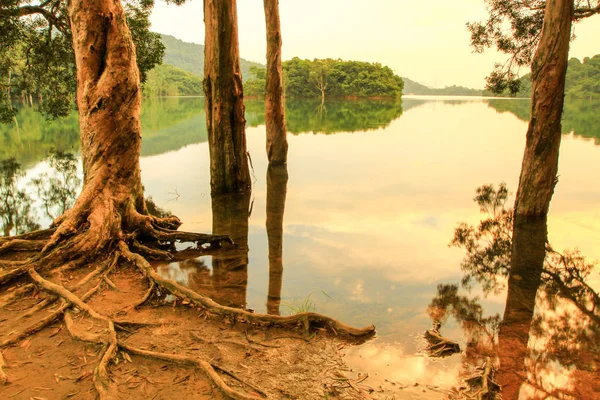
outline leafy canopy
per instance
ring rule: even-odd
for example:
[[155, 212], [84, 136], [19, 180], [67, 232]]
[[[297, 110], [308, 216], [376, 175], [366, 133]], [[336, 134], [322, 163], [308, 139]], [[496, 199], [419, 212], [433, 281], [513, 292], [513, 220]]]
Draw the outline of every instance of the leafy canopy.
[[[495, 48], [500, 52], [505, 54], [509, 57], [504, 64], [497, 64], [492, 72], [487, 78], [487, 89], [495, 93], [501, 93], [508, 90], [512, 95], [518, 94], [520, 88], [519, 69], [530, 65], [539, 41], [544, 20], [545, 0], [485, 0], [489, 13], [488, 20], [481, 22], [471, 22], [466, 24], [471, 35], [471, 45], [475, 51], [480, 53], [489, 48]], [[574, 0], [573, 23], [600, 13], [600, 0]]]
[[[39, 101], [39, 110], [48, 118], [65, 117], [73, 107], [73, 95], [76, 89], [75, 61], [72, 46], [72, 37], [69, 27], [66, 5], [66, 0], [43, 0], [38, 2], [27, 0], [3, 0], [0, 12], [0, 87], [0, 122], [11, 122], [18, 111], [11, 103], [11, 99], [33, 97]], [[125, 3], [126, 18], [135, 43], [141, 82], [145, 81], [149, 70], [162, 61], [164, 47], [160, 40], [160, 35], [149, 31], [149, 18], [154, 0], [130, 0]]]

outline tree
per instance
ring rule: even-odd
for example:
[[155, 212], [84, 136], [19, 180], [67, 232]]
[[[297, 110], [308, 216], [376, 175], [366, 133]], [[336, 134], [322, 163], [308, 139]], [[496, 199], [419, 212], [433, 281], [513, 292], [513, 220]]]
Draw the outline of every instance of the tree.
[[[507, 61], [503, 64], [496, 64], [494, 71], [487, 77], [487, 89], [497, 93], [501, 93], [507, 90], [513, 95], [518, 94], [521, 84], [519, 77], [519, 69], [530, 65], [537, 47], [541, 40], [546, 8], [546, 0], [519, 0], [515, 1], [495, 0], [485, 0], [490, 15], [486, 21], [468, 23], [467, 26], [471, 34], [471, 44], [476, 52], [483, 52], [486, 48], [494, 47], [500, 52], [508, 55]], [[600, 0], [571, 0], [573, 9], [570, 20], [575, 23], [589, 17], [600, 13]]]
[[[20, 0], [3, 1], [0, 11], [0, 35], [3, 39], [0, 48], [0, 87], [5, 89], [0, 91], [0, 122], [10, 122], [17, 111], [11, 104], [11, 100], [19, 97], [39, 100], [38, 109], [49, 118], [65, 117], [73, 108], [73, 94], [76, 90], [75, 61], [72, 44], [72, 35], [67, 6], [65, 0], [51, 0], [32, 5], [30, 1]], [[125, 9], [125, 15], [133, 37], [137, 54], [136, 59], [143, 83], [148, 71], [161, 62], [164, 51], [159, 35], [149, 31], [149, 15], [154, 2], [149, 0], [135, 0], [127, 2]]]
[[248, 190], [251, 185], [246, 146], [243, 89], [239, 55], [236, 1], [204, 0], [205, 41], [204, 86], [206, 116], [210, 155], [211, 189], [213, 193], [239, 192]]
[[281, 53], [281, 44], [282, 46], [279, 12], [279, 0], [264, 0], [264, 7], [266, 24], [267, 46], [267, 73], [266, 82], [265, 105], [266, 135], [267, 135], [266, 146], [269, 163], [275, 165], [284, 164], [287, 160], [287, 155], [288, 145], [286, 137], [286, 127], [283, 98], [283, 83]]
[[331, 71], [331, 63], [329, 59], [322, 60], [318, 60], [316, 59], [312, 62], [309, 77], [313, 84], [318, 89], [321, 94], [321, 103], [323, 106], [325, 99], [325, 92], [329, 84], [329, 75]]
[[[234, 398], [254, 398], [231, 388], [219, 377], [211, 363], [190, 357], [162, 352], [143, 350], [117, 333], [122, 327], [112, 311], [97, 312], [107, 301], [89, 302], [102, 288], [115, 268], [128, 266], [138, 271], [131, 279], [147, 279], [149, 288], [140, 299], [119, 295], [119, 300], [129, 300], [125, 313], [144, 303], [151, 297], [169, 293], [207, 311], [211, 314], [255, 324], [272, 324], [282, 327], [295, 327], [301, 320], [309, 330], [311, 326], [330, 326], [333, 332], [360, 337], [372, 335], [375, 327], [360, 329], [348, 327], [329, 317], [312, 313], [289, 317], [270, 316], [222, 306], [158, 274], [146, 259], [170, 260], [179, 254], [175, 248], [175, 241], [195, 242], [197, 246], [231, 241], [227, 236], [180, 232], [176, 230], [181, 221], [175, 216], [159, 217], [150, 215], [143, 194], [139, 161], [141, 141], [140, 106], [141, 99], [140, 80], [134, 44], [126, 22], [125, 12], [120, 2], [112, 0], [71, 0], [66, 7], [77, 73], [77, 95], [83, 168], [83, 188], [73, 207], [55, 220], [52, 228], [0, 239], [0, 256], [16, 251], [28, 251], [28, 257], [1, 259], [0, 280], [0, 313], [5, 306], [35, 297], [40, 299], [38, 303], [24, 308], [24, 313], [15, 316], [3, 314], [1, 350], [6, 354], [7, 348], [64, 317], [65, 326], [72, 337], [98, 346], [97, 364], [93, 374], [94, 385], [101, 399], [116, 398], [116, 387], [109, 375], [109, 368], [119, 349], [135, 355], [191, 365], [206, 374], [227, 395]], [[75, 282], [62, 278], [63, 270], [79, 276]], [[101, 329], [90, 331], [81, 326], [83, 320]], [[27, 15], [28, 5], [10, 15]], [[73, 306], [82, 318], [73, 319]], [[33, 294], [37, 286], [42, 289], [40, 293]]]

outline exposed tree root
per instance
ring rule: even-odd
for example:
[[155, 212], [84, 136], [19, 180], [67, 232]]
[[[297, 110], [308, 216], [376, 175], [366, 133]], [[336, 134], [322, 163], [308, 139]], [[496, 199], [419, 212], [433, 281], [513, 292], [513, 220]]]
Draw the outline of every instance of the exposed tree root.
[[5, 237], [0, 237], [0, 245], [15, 240], [48, 240], [52, 235], [55, 231], [55, 229], [51, 228], [50, 229], [38, 230], [15, 236]]
[[0, 350], [0, 384], [6, 384], [8, 381], [8, 377], [4, 370], [4, 369], [6, 366], [6, 364], [2, 353]]
[[[98, 312], [87, 302], [105, 282], [112, 287], [116, 286], [108, 277], [122, 259], [141, 271], [148, 281], [149, 288], [140, 299], [116, 314], [126, 312], [147, 302], [160, 287], [162, 293], [167, 292], [206, 310], [209, 314], [260, 326], [274, 326], [292, 329], [303, 327], [306, 331], [316, 328], [325, 328], [334, 334], [350, 338], [365, 339], [371, 337], [375, 331], [373, 326], [358, 329], [346, 325], [332, 318], [316, 313], [303, 313], [287, 317], [252, 313], [240, 309], [224, 306], [156, 273], [145, 258], [167, 260], [183, 256], [174, 251], [176, 241], [194, 242], [198, 252], [205, 243], [218, 248], [221, 242], [233, 243], [228, 236], [174, 231], [181, 224], [177, 218], [159, 218], [133, 213], [123, 220], [109, 207], [107, 213], [115, 217], [112, 224], [99, 222], [111, 219], [105, 214], [76, 218], [73, 212], [56, 228], [0, 241], [0, 250], [15, 251], [21, 248], [31, 250], [42, 250], [25, 262], [3, 263], [4, 270], [0, 274], [0, 286], [27, 275], [35, 284], [27, 283], [0, 297], [0, 308], [21, 299], [37, 285], [49, 294], [16, 319], [28, 318], [55, 303], [55, 308], [29, 326], [14, 333], [0, 343], [0, 348], [12, 345], [53, 323], [62, 316], [68, 332], [77, 340], [102, 346], [101, 356], [93, 375], [94, 386], [101, 399], [113, 399], [116, 388], [109, 376], [108, 368], [119, 347], [133, 354], [191, 366], [202, 372], [229, 398], [247, 400], [264, 398], [267, 394], [219, 365], [195, 357], [144, 350], [126, 343], [117, 334], [117, 330], [132, 333], [126, 326], [131, 325], [152, 326], [160, 323], [117, 320]], [[50, 271], [53, 277], [61, 279], [64, 272], [78, 269], [89, 263], [95, 267], [76, 283], [67, 287], [43, 277], [40, 271]], [[94, 332], [78, 327], [73, 317], [78, 311], [85, 313], [94, 320], [102, 322], [103, 330]], [[233, 389], [222, 378], [219, 372], [227, 375], [248, 389], [246, 394]], [[94, 286], [81, 296], [75, 293], [93, 282]], [[0, 358], [0, 379], [7, 380]], [[133, 231], [119, 232], [125, 226], [138, 228]], [[250, 348], [254, 347], [233, 341], [237, 345]]]
[[20, 287], [0, 297], [0, 308], [5, 307], [22, 296], [35, 288], [35, 285], [31, 284], [25, 284]]
[[41, 250], [44, 246], [46, 242], [45, 240], [31, 240], [19, 239], [15, 239], [10, 241], [6, 241], [0, 245], [0, 254], [6, 253], [10, 251], [24, 251], [28, 252]]
[[373, 325], [362, 328], [356, 328], [348, 326], [337, 320], [319, 313], [307, 312], [289, 316], [284, 316], [253, 313], [239, 309], [220, 305], [211, 299], [201, 295], [171, 280], [165, 278], [155, 272], [147, 261], [139, 255], [130, 251], [124, 242], [120, 242], [119, 247], [124, 257], [143, 271], [148, 278], [174, 295], [194, 302], [216, 315], [234, 318], [238, 320], [258, 325], [266, 325], [292, 328], [303, 324], [306, 330], [312, 327], [328, 327], [333, 333], [358, 338], [368, 338], [376, 332]]
[[[180, 355], [157, 352], [140, 349], [120, 342], [118, 346], [131, 353], [146, 357], [158, 359], [180, 364], [193, 366], [206, 374], [220, 390], [229, 398], [236, 400], [253, 400], [260, 399], [263, 397], [248, 395], [244, 394], [233, 389], [226, 384], [209, 362], [202, 360]], [[246, 383], [245, 384], [254, 390], [256, 388]], [[228, 375], [232, 375], [230, 372]]]

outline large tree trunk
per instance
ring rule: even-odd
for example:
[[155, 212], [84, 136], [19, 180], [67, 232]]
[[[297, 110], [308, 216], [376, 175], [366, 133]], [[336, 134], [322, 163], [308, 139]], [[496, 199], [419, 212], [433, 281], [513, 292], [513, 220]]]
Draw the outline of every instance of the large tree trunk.
[[238, 37], [236, 1], [204, 0], [205, 44], [204, 77], [205, 107], [210, 155], [211, 189], [213, 193], [224, 193], [246, 191], [251, 185], [247, 157], [242, 79], [240, 67]]
[[521, 233], [523, 226], [546, 219], [557, 178], [558, 160], [561, 135], [561, 117], [563, 109], [565, 78], [567, 67], [573, 5], [572, 0], [549, 0], [546, 4], [545, 18], [540, 41], [532, 64], [533, 93], [531, 119], [527, 133], [526, 144], [519, 184], [515, 202], [512, 254], [511, 262], [512, 276], [519, 277], [521, 273], [529, 268], [537, 268], [544, 262], [546, 234], [534, 243]]
[[79, 251], [99, 250], [110, 240], [114, 239], [121, 228], [129, 223], [128, 216], [146, 213], [140, 172], [139, 159], [141, 143], [140, 105], [141, 99], [140, 84], [134, 46], [120, 1], [102, 0], [88, 1], [74, 0], [69, 2], [68, 9], [77, 69], [77, 101], [79, 113], [81, 148], [84, 174], [83, 189], [73, 209], [67, 214], [56, 236], [67, 235], [85, 225], [95, 240], [88, 240]]
[[269, 280], [267, 304], [267, 313], [275, 315], [280, 315], [280, 309], [283, 269], [282, 255], [283, 251], [283, 221], [285, 206], [288, 176], [287, 167], [284, 165], [277, 166], [269, 165], [267, 173], [266, 225], [268, 239], [269, 255]]
[[282, 46], [279, 12], [279, 0], [264, 0], [264, 6], [266, 25], [267, 47], [267, 74], [265, 100], [266, 144], [267, 155], [269, 162], [274, 165], [283, 164], [287, 162], [287, 157], [288, 145], [286, 135], [286, 127], [284, 111], [283, 85], [281, 55], [281, 44]]

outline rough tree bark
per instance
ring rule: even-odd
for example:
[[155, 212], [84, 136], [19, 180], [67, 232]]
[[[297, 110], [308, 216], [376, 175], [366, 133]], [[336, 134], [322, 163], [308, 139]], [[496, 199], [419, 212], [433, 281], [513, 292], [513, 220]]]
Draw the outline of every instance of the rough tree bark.
[[269, 253], [269, 280], [267, 304], [267, 313], [275, 315], [280, 315], [280, 309], [283, 268], [282, 256], [283, 250], [283, 221], [286, 197], [288, 176], [287, 167], [283, 165], [276, 166], [270, 165], [267, 172], [266, 226], [268, 239]]
[[520, 385], [514, 378], [515, 371], [522, 371], [526, 350], [521, 335], [529, 330], [535, 304], [535, 294], [540, 284], [542, 270], [545, 257], [545, 247], [547, 240], [547, 215], [557, 178], [559, 150], [561, 137], [561, 117], [563, 109], [565, 80], [567, 65], [573, 6], [572, 0], [547, 0], [540, 42], [533, 60], [532, 69], [533, 92], [531, 118], [527, 132], [526, 143], [518, 189], [515, 202], [510, 274], [508, 284], [507, 305], [500, 334], [501, 338], [500, 349], [501, 353], [512, 352], [514, 357], [505, 359], [500, 369], [511, 372], [499, 375], [499, 383], [507, 386], [507, 398], [517, 398]]
[[284, 110], [283, 85], [281, 57], [281, 48], [282, 44], [279, 13], [279, 0], [264, 0], [264, 8], [266, 24], [267, 48], [267, 72], [265, 100], [266, 142], [267, 157], [270, 164], [277, 165], [286, 163], [287, 157], [288, 145], [286, 135], [286, 126]]
[[205, 104], [210, 158], [211, 180], [211, 189], [214, 194], [244, 191], [250, 188], [251, 183], [247, 157], [242, 77], [240, 67], [237, 20], [237, 10], [236, 1], [204, 0], [205, 41], [204, 82]]
[[546, 234], [534, 244], [521, 234], [523, 228], [538, 221], [545, 221], [557, 179], [558, 161], [561, 133], [561, 117], [563, 109], [565, 78], [567, 67], [573, 5], [572, 0], [547, 0], [541, 39], [532, 64], [533, 95], [531, 117], [526, 139], [526, 143], [518, 189], [515, 202], [511, 269], [514, 276], [518, 279], [522, 271], [542, 265], [545, 255]]

